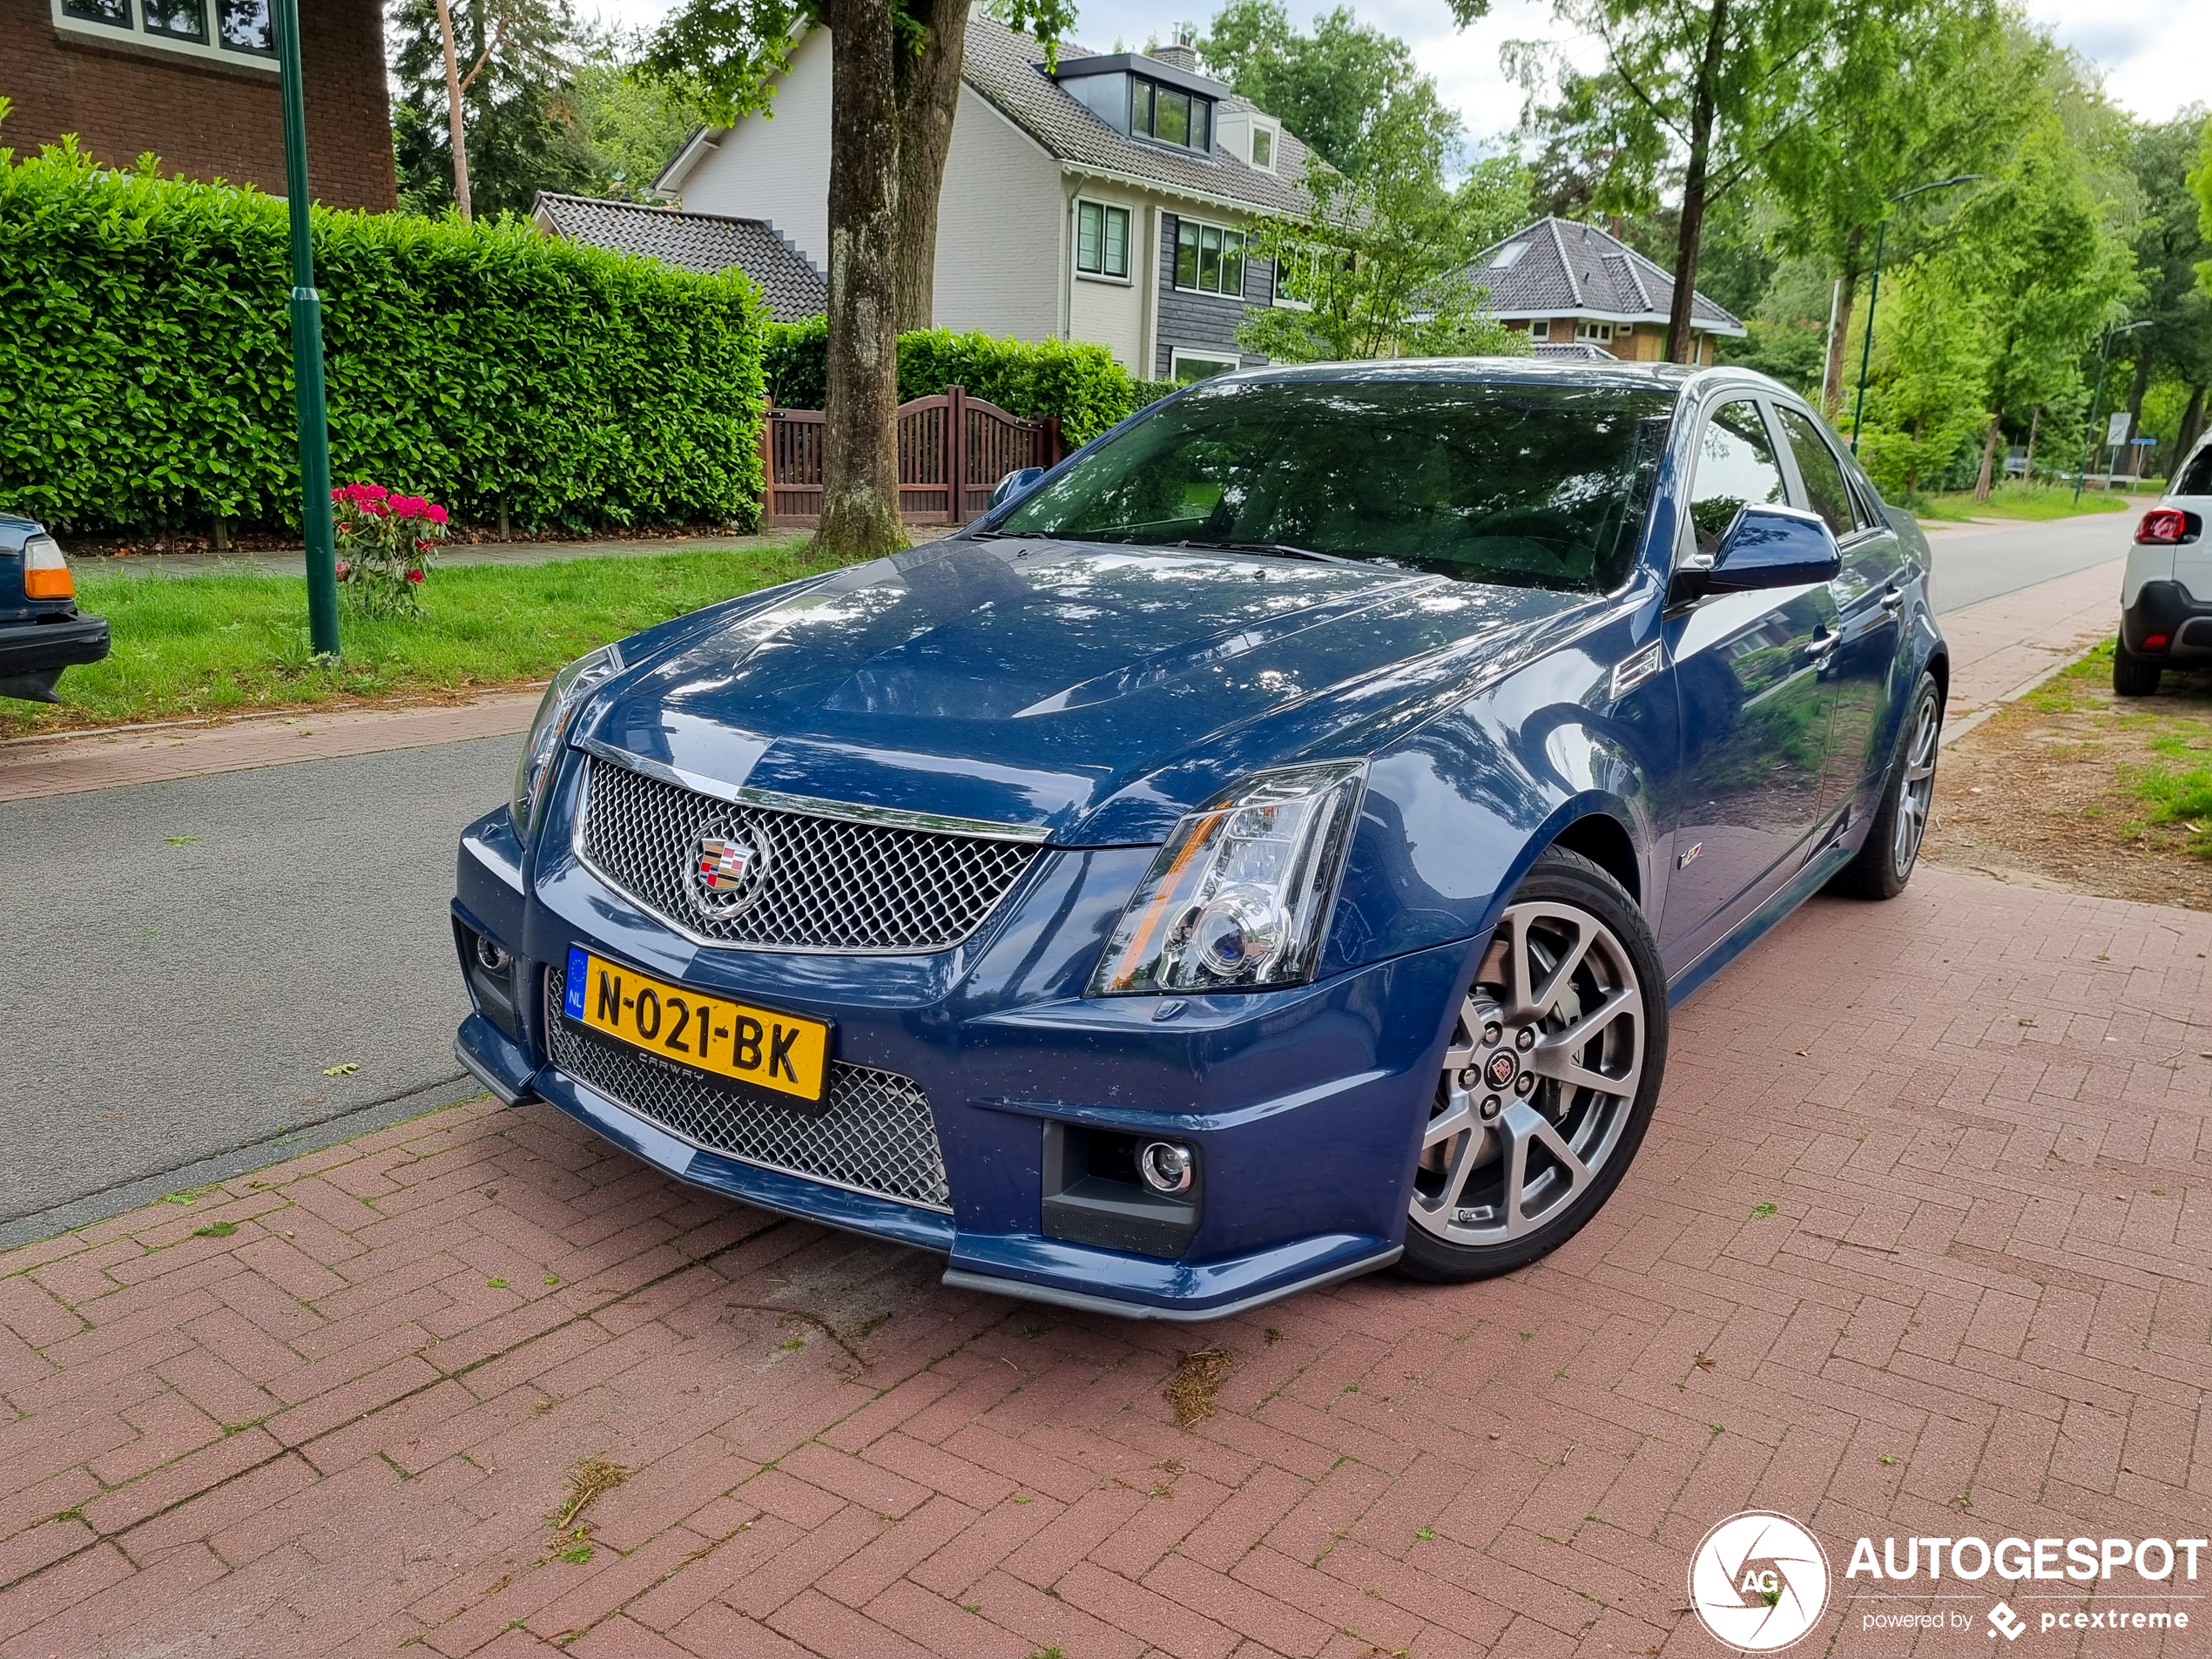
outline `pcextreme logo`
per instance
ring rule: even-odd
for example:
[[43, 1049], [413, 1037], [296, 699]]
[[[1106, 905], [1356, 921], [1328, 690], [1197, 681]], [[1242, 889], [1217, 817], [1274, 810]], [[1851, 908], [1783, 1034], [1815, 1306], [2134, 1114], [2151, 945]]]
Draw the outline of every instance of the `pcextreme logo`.
[[1692, 1556], [1688, 1589], [1692, 1607], [1709, 1632], [1723, 1643], [1744, 1652], [1768, 1653], [1787, 1648], [1808, 1633], [1827, 1606], [1831, 1575], [1824, 1550], [1811, 1533], [1796, 1521], [1775, 1513], [1751, 1511], [1731, 1516], [1710, 1529]]

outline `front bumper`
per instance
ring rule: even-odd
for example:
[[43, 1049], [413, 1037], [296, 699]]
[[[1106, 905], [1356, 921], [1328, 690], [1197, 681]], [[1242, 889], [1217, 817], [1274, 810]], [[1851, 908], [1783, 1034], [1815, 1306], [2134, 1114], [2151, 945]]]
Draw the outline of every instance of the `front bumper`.
[[[974, 941], [937, 956], [848, 960], [698, 948], [657, 926], [571, 860], [550, 855], [526, 893], [510, 829], [496, 813], [465, 837], [455, 914], [467, 962], [478, 936], [513, 952], [518, 981], [505, 1000], [471, 977], [477, 1008], [456, 1039], [463, 1062], [505, 1099], [536, 1095], [671, 1176], [746, 1203], [946, 1254], [948, 1285], [1136, 1317], [1211, 1319], [1390, 1264], [1399, 1253], [1418, 1141], [1467, 952], [1464, 943], [1406, 954], [1295, 990], [1215, 997], [1092, 999], [1080, 994], [1104, 936], [1152, 848], [1046, 853]], [[543, 972], [574, 943], [630, 962], [644, 972], [836, 1023], [839, 1061], [899, 1075], [925, 1090], [951, 1197], [943, 1210], [814, 1179], [688, 1138], [648, 1111], [551, 1062]], [[1131, 1248], [1110, 1248], [1068, 1218], [1069, 1147], [1170, 1138], [1194, 1150], [1199, 1175], [1187, 1231], [1168, 1244], [1138, 1227]]]
[[[2121, 639], [2129, 653], [2178, 666], [2212, 662], [2212, 602], [2196, 600], [2181, 583], [2168, 579], [2144, 582], [2133, 604], [2122, 608]], [[2162, 637], [2168, 643], [2161, 648], [2146, 642]]]
[[111, 644], [108, 623], [104, 618], [78, 613], [63, 613], [55, 620], [0, 624], [0, 695], [46, 702], [56, 701], [54, 688], [63, 670], [70, 666], [96, 663], [108, 657]]

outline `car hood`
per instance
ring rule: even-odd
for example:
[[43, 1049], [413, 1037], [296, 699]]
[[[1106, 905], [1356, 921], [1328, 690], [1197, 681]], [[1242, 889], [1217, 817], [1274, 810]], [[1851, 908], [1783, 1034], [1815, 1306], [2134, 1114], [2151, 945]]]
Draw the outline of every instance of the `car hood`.
[[1499, 654], [1520, 655], [1588, 596], [1478, 585], [1379, 566], [1052, 541], [954, 539], [859, 566], [695, 633], [613, 681], [577, 724], [578, 739], [732, 786], [1040, 828], [1064, 845], [1136, 843], [1163, 838], [1177, 815], [1244, 772], [1319, 752], [1367, 753], [1400, 725], [1387, 717]]

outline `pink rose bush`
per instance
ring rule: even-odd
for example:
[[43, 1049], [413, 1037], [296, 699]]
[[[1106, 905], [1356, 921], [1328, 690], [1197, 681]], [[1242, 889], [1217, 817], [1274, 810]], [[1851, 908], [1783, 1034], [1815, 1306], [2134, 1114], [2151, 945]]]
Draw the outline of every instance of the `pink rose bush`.
[[337, 543], [341, 556], [337, 565], [338, 578], [357, 609], [368, 617], [417, 617], [422, 613], [418, 597], [432, 563], [435, 545], [446, 536], [449, 514], [444, 507], [419, 496], [400, 495], [374, 482], [356, 482], [332, 489]]

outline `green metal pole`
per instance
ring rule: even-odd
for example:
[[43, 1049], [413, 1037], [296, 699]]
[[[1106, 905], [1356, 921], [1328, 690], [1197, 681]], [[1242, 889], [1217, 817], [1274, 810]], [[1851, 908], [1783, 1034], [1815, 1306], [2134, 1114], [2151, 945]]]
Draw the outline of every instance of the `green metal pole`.
[[280, 71], [292, 277], [290, 321], [294, 370], [311, 644], [316, 656], [337, 657], [340, 646], [331, 479], [320, 297], [315, 287], [311, 235], [304, 97], [296, 0], [275, 0], [273, 12]]
[[1852, 455], [1858, 455], [1871, 355], [1871, 346], [1876, 306], [1878, 300], [1879, 282], [1886, 231], [1886, 216], [1878, 229], [1878, 246], [1874, 261], [1863, 338], [1862, 358], [1854, 411], [1854, 427], [1851, 445]]
[[2100, 409], [2102, 385], [2106, 375], [2110, 341], [2114, 332], [2108, 323], [2101, 348], [2100, 366], [2089, 418], [2088, 444], [2085, 448], [2083, 461], [2077, 473], [2077, 480], [2073, 499], [2077, 506], [2082, 494], [2087, 461], [2096, 444], [2095, 423]]

